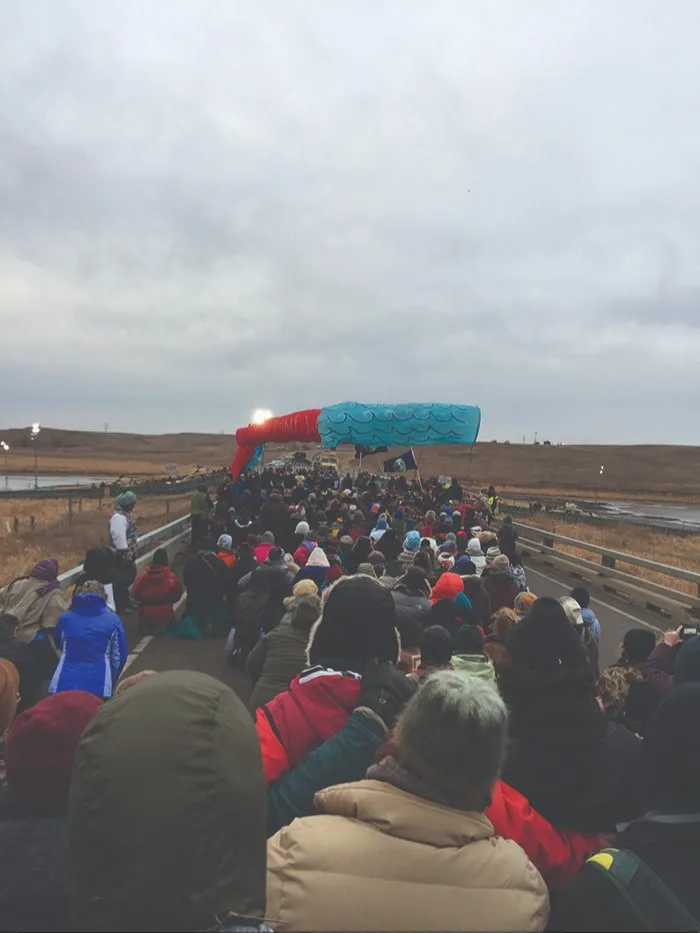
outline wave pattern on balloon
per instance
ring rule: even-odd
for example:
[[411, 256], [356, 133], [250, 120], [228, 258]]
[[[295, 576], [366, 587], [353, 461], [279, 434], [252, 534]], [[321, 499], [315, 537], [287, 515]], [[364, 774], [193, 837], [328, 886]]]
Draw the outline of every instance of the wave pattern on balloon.
[[324, 447], [334, 447], [344, 443], [353, 443], [371, 446], [420, 446], [450, 444], [473, 444], [476, 440], [480, 429], [481, 413], [479, 407], [441, 403], [405, 403], [393, 405], [369, 404], [354, 402], [342, 402], [322, 409], [318, 422], [318, 430]]

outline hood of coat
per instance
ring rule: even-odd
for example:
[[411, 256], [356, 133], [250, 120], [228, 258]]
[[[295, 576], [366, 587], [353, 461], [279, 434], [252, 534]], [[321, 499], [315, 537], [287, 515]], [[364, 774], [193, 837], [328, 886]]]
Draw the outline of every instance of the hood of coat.
[[105, 598], [97, 593], [84, 593], [73, 597], [71, 604], [71, 610], [80, 615], [92, 617], [106, 611], [107, 607]]
[[163, 565], [151, 564], [146, 569], [146, 573], [149, 578], [161, 580], [169, 577], [172, 573], [169, 567]]
[[231, 912], [251, 918], [264, 917], [266, 873], [266, 793], [258, 737], [248, 711], [230, 688], [205, 674], [173, 670], [144, 680], [106, 704], [91, 721], [78, 748], [70, 795], [68, 821], [72, 848], [76, 919], [80, 928], [133, 930], [154, 929], [185, 930], [206, 929]]
[[417, 797], [382, 781], [372, 780], [364, 780], [354, 783], [339, 785], [318, 792], [314, 798], [317, 811], [370, 823], [382, 832], [398, 838], [440, 847], [461, 847], [472, 842], [492, 837], [494, 833], [493, 827], [487, 817], [476, 812], [462, 811]]

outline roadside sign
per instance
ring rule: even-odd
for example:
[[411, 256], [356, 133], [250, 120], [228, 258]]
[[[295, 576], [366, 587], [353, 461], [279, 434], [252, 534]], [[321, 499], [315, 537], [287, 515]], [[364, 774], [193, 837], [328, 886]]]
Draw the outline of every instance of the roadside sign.
[[177, 463], [173, 462], [169, 462], [164, 465], [164, 469], [165, 473], [172, 475], [178, 473], [178, 467]]

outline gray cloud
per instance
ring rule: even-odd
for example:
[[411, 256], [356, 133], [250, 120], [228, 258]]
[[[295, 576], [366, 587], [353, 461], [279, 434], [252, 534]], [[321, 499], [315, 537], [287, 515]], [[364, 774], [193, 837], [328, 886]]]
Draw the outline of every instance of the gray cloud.
[[235, 430], [260, 404], [281, 412], [352, 398], [382, 400], [438, 399], [479, 403], [484, 410], [483, 437], [517, 438], [535, 431], [563, 441], [691, 442], [688, 407], [700, 391], [700, 239], [698, 191], [700, 72], [695, 46], [698, 16], [694, 0], [669, 0], [662, 17], [653, 0], [594, 1], [573, 7], [554, 0], [499, 0], [477, 11], [458, 1], [307, 2], [298, 8], [279, 0], [242, 5], [190, 0], [37, 1], [20, 5], [0, 0], [6, 28], [0, 36], [0, 301], [6, 386], [0, 421], [98, 428], [104, 419], [120, 430]]

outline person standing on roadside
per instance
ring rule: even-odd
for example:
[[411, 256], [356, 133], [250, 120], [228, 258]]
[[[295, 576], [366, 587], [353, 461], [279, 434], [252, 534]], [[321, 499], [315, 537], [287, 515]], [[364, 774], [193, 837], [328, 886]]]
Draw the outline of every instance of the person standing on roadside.
[[113, 572], [113, 588], [114, 600], [117, 614], [129, 609], [131, 604], [129, 590], [136, 577], [137, 527], [132, 515], [138, 497], [133, 491], [126, 491], [115, 498], [116, 506], [109, 525], [110, 543], [117, 555], [116, 563]]
[[204, 484], [200, 484], [193, 493], [191, 497], [190, 509], [191, 515], [191, 544], [193, 551], [197, 551], [200, 542], [207, 535], [209, 518], [213, 505], [208, 494], [207, 486]]

